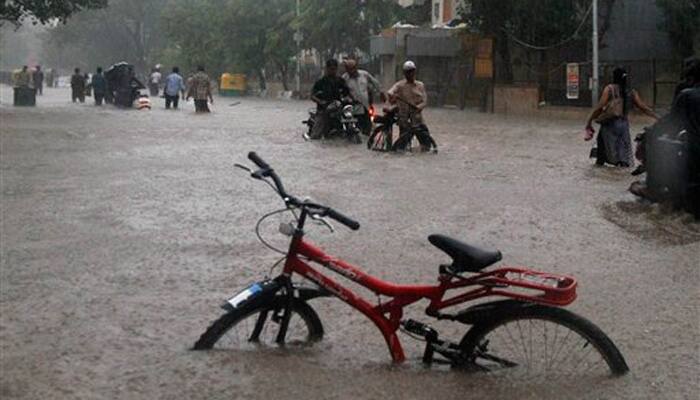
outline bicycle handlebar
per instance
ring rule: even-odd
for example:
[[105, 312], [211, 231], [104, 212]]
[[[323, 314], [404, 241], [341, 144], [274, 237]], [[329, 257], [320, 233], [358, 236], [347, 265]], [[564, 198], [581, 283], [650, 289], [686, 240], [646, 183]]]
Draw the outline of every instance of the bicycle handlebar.
[[259, 175], [260, 178], [270, 177], [274, 182], [277, 189], [280, 195], [287, 201], [288, 196], [279, 176], [275, 172], [265, 161], [254, 152], [249, 152], [248, 158], [256, 164], [261, 170], [253, 174], [255, 175]]
[[330, 208], [328, 208], [326, 215], [331, 218], [344, 225], [354, 231], [358, 230], [360, 227], [360, 223]]
[[254, 152], [249, 152], [248, 157], [248, 158], [256, 164], [259, 168], [269, 170], [271, 169], [269, 165], [261, 158]]
[[261, 169], [260, 171], [253, 173], [253, 177], [261, 178], [270, 177], [274, 182], [280, 195], [288, 205], [289, 204], [300, 207], [310, 207], [322, 209], [321, 215], [329, 217], [355, 231], [360, 228], [360, 223], [331, 208], [310, 203], [301, 202], [294, 197], [287, 194], [279, 177], [269, 165], [260, 157], [254, 152], [250, 152], [247, 157]]

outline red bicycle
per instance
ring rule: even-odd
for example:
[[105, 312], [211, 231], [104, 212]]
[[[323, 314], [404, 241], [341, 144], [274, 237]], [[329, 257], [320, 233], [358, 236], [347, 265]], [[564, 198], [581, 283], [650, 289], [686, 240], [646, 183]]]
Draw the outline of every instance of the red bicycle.
[[[397, 333], [400, 330], [426, 343], [422, 359], [427, 364], [439, 361], [477, 370], [519, 372], [527, 376], [561, 374], [621, 375], [629, 370], [624, 358], [612, 341], [593, 323], [561, 307], [575, 301], [577, 281], [570, 277], [511, 267], [482, 272], [487, 267], [501, 260], [501, 252], [481, 249], [441, 235], [431, 235], [428, 240], [451, 257], [452, 263], [440, 266], [437, 285], [399, 285], [380, 280], [341, 260], [327, 254], [304, 239], [304, 226], [309, 218], [333, 228], [325, 218], [330, 218], [354, 230], [360, 229], [359, 223], [326, 206], [297, 198], [288, 194], [276, 172], [252, 151], [248, 157], [260, 168], [255, 171], [238, 164], [255, 178], [267, 182], [283, 199], [286, 208], [266, 214], [258, 222], [255, 233], [265, 243], [259, 232], [260, 223], [269, 216], [288, 211], [294, 213], [296, 224], [282, 224], [279, 231], [291, 237], [289, 249], [285, 253], [283, 270], [279, 276], [256, 282], [231, 298], [222, 306], [227, 312], [211, 325], [193, 346], [197, 350], [220, 348], [241, 349], [268, 345], [305, 346], [321, 340], [324, 332], [319, 316], [308, 303], [313, 298], [335, 296], [365, 315], [377, 326], [384, 337], [394, 362], [404, 362], [405, 355]], [[423, 299], [429, 300], [426, 315], [441, 320], [455, 321], [470, 327], [461, 340], [454, 342], [442, 338], [435, 329], [422, 322], [403, 319], [403, 308]], [[373, 304], [312, 267], [312, 263], [329, 269], [387, 299]], [[501, 300], [485, 302], [449, 314], [446, 309], [466, 302], [498, 295]], [[302, 286], [291, 280], [295, 274], [314, 282], [317, 287]], [[458, 294], [446, 297], [448, 291]]]

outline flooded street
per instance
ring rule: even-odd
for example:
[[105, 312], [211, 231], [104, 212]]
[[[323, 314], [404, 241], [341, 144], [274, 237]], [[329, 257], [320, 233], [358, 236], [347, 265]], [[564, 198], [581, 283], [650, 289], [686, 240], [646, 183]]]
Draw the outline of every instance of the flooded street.
[[[700, 390], [700, 291], [700, 226], [684, 214], [665, 214], [657, 207], [639, 203], [626, 191], [633, 179], [627, 171], [594, 167], [587, 157], [590, 145], [581, 139], [582, 121], [524, 119], [446, 109], [428, 109], [424, 115], [440, 147], [440, 154], [391, 155], [367, 151], [364, 146], [304, 142], [301, 136], [309, 102], [216, 98], [212, 115], [194, 115], [192, 102], [179, 111], [165, 111], [161, 99], [155, 99], [153, 111], [122, 110], [71, 103], [68, 89], [48, 89], [35, 108], [12, 108], [10, 88], [3, 85], [0, 112], [1, 265], [0, 288], [0, 399], [265, 399], [288, 398], [331, 399], [540, 399], [696, 399]], [[569, 309], [595, 322], [617, 343], [632, 371], [622, 378], [549, 387], [495, 380], [485, 375], [421, 366], [422, 345], [401, 334], [409, 362], [394, 367], [383, 339], [371, 322], [337, 299], [313, 300], [326, 331], [323, 341], [312, 349], [232, 352], [195, 352], [188, 350], [211, 322], [223, 312], [218, 305], [247, 285], [263, 277], [278, 257], [258, 242], [253, 231], [258, 217], [283, 205], [269, 189], [232, 166], [245, 161], [248, 151], [255, 151], [275, 168], [292, 194], [311, 197], [357, 219], [363, 227], [355, 233], [337, 224], [335, 235], [318, 226], [310, 230], [309, 238], [328, 251], [384, 279], [404, 283], [434, 283], [440, 265], [449, 259], [427, 241], [428, 234], [441, 233], [502, 250], [506, 265], [521, 265], [577, 277], [579, 298]], [[264, 236], [280, 247], [287, 242], [276, 230], [281, 219], [271, 219], [263, 227]], [[435, 324], [446, 337], [458, 341], [468, 328], [441, 322]], [[408, 309], [408, 317], [431, 323], [422, 301]]]

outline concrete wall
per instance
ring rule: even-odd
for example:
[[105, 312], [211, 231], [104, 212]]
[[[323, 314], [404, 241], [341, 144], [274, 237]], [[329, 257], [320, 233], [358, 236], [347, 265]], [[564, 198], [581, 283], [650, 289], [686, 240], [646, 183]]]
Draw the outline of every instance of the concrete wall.
[[494, 112], [505, 114], [528, 115], [536, 113], [538, 109], [539, 97], [539, 91], [537, 85], [496, 85], [494, 88]]

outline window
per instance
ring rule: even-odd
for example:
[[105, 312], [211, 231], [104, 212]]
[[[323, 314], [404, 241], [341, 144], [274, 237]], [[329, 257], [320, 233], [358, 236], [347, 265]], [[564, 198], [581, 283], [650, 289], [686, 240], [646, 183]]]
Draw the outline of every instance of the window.
[[433, 19], [434, 23], [439, 23], [441, 22], [440, 13], [441, 5], [440, 1], [436, 1], [433, 5]]

